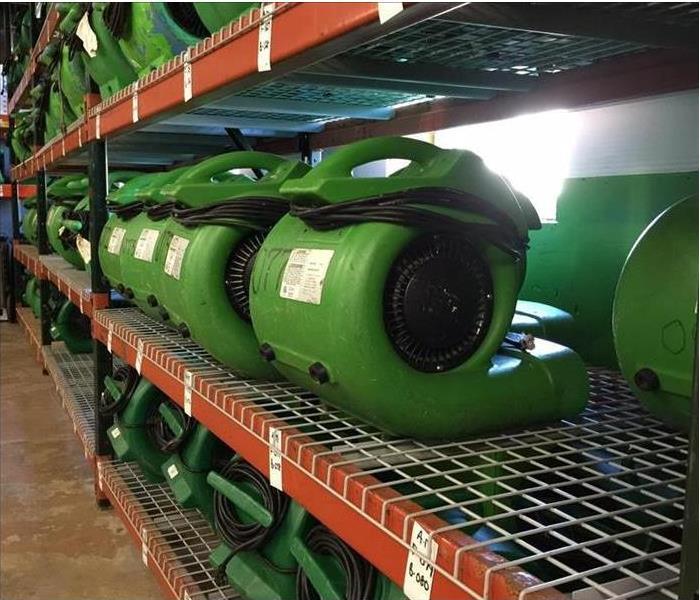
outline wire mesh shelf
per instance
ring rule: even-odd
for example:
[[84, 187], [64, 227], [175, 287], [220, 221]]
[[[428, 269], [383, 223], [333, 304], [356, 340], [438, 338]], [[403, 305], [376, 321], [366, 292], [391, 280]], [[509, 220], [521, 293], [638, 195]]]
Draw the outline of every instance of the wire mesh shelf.
[[184, 383], [185, 371], [191, 379], [193, 408], [200, 402], [215, 406], [217, 418], [242, 427], [267, 444], [270, 423], [281, 432], [284, 467], [291, 463], [327, 491], [327, 500], [351, 504], [359, 518], [370, 520], [385, 534], [408, 548], [413, 523], [420, 523], [439, 547], [435, 568], [474, 598], [500, 597], [504, 578], [513, 584], [513, 572], [522, 573], [508, 597], [534, 598], [547, 589], [579, 599], [635, 598], [654, 592], [661, 598], [675, 598], [679, 568], [688, 439], [666, 427], [643, 410], [619, 374], [599, 369], [590, 370], [591, 398], [586, 410], [574, 419], [503, 434], [489, 435], [461, 442], [429, 443], [385, 437], [380, 431], [322, 403], [317, 397], [291, 384], [242, 380], [211, 358], [202, 348], [134, 309], [115, 309], [96, 313], [96, 323], [124, 344], [121, 352], [129, 357], [141, 345], [144, 361]]
[[81, 441], [86, 459], [93, 460], [95, 453], [95, 439], [94, 390], [93, 365], [92, 354], [72, 354], [62, 342], [57, 342], [43, 348], [43, 352], [46, 369], [52, 377], [63, 405], [73, 424], [74, 431]]
[[119, 512], [133, 536], [140, 542], [144, 563], [155, 570], [160, 581], [171, 593], [174, 598], [196, 600], [228, 600], [240, 597], [228, 586], [217, 583], [215, 575], [216, 569], [209, 564], [208, 556], [220, 542], [205, 519], [195, 509], [185, 510], [178, 506], [166, 485], [147, 482], [135, 463], [123, 463], [116, 461], [100, 461], [98, 465], [101, 488], [110, 498], [115, 509]]

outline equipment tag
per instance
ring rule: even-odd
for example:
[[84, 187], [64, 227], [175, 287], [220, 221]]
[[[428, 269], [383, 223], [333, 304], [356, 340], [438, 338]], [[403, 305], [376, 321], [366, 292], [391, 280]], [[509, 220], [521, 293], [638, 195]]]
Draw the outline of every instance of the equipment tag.
[[143, 340], [139, 339], [137, 343], [137, 353], [135, 363], [135, 368], [138, 374], [141, 375], [143, 357], [144, 351], [144, 345]]
[[111, 434], [114, 439], [117, 439], [120, 435], [120, 431], [118, 427], [114, 427], [112, 430]]
[[98, 47], [98, 40], [96, 35], [90, 25], [88, 12], [85, 12], [79, 22], [76, 30], [76, 34], [83, 44], [83, 46], [88, 55], [92, 58], [96, 56]]
[[112, 352], [112, 341], [114, 328], [114, 324], [110, 322], [108, 326], [107, 348], [109, 353], [111, 354]]
[[167, 472], [170, 479], [174, 479], [178, 476], [179, 472], [175, 464], [173, 464], [168, 467]]
[[82, 235], [78, 234], [75, 241], [77, 249], [81, 257], [86, 265], [91, 262], [91, 248], [90, 241], [84, 238]]
[[189, 48], [184, 52], [183, 65], [183, 94], [185, 103], [192, 99], [192, 65], [190, 61], [190, 50]]
[[154, 229], [144, 228], [141, 232], [135, 248], [134, 255], [135, 258], [148, 262], [152, 261], [154, 251], [159, 235], [159, 231]]
[[142, 560], [145, 565], [148, 566], [148, 547], [147, 543], [148, 539], [147, 529], [145, 527], [141, 527], [142, 551]]
[[398, 14], [403, 10], [403, 6], [402, 2], [377, 2], [378, 6], [379, 20], [381, 24], [386, 22]]
[[100, 140], [101, 134], [100, 128], [101, 124], [101, 115], [99, 112], [96, 116], [96, 123], [95, 127], [96, 131], [96, 139]]
[[108, 243], [108, 252], [115, 255], [120, 253], [123, 241], [126, 231], [124, 228], [119, 227], [115, 227], [115, 229], [113, 230]]
[[138, 89], [138, 81], [133, 83], [132, 104], [132, 122], [137, 123], [139, 119], [139, 112]]
[[269, 478], [271, 486], [283, 492], [282, 463], [281, 431], [274, 427], [270, 427], [268, 436], [269, 444]]
[[100, 491], [103, 491], [103, 466], [102, 462], [98, 460], [97, 463], [98, 485]]
[[284, 298], [317, 305], [321, 303], [322, 291], [327, 270], [335, 250], [321, 249], [310, 249], [300, 248], [292, 250], [285, 269], [281, 285], [280, 296]]
[[404, 579], [403, 590], [409, 600], [429, 600], [430, 598], [434, 575], [434, 565], [438, 550], [438, 544], [431, 539], [429, 533], [418, 523], [414, 521], [410, 540], [411, 548], [408, 553]]
[[169, 275], [178, 280], [180, 279], [180, 275], [182, 263], [186, 250], [189, 244], [189, 240], [180, 236], [174, 235], [171, 240], [168, 251], [164, 268], [164, 272]]
[[184, 411], [187, 416], [192, 416], [192, 390], [193, 376], [191, 371], [186, 370], [184, 374], [184, 388], [183, 407]]
[[258, 51], [258, 72], [271, 71], [271, 57], [272, 25], [272, 20], [275, 7], [275, 2], [261, 2], [261, 20], [259, 28]]

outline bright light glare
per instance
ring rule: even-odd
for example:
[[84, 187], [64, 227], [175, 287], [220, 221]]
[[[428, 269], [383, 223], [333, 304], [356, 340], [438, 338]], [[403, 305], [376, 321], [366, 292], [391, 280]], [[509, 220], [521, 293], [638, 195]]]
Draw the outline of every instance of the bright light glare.
[[479, 155], [490, 169], [506, 177], [513, 186], [528, 197], [535, 207], [542, 221], [555, 221], [557, 201], [569, 172], [571, 159], [580, 127], [578, 114], [563, 110], [555, 110], [498, 121], [461, 127], [435, 132], [435, 144], [443, 148], [469, 150]]

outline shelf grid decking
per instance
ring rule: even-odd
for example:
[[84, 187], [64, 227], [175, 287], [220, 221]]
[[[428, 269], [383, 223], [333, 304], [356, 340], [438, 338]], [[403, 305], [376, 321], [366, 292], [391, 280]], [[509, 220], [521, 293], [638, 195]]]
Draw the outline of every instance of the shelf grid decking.
[[137, 464], [101, 460], [97, 463], [100, 474], [101, 487], [124, 522], [135, 541], [141, 549], [143, 561], [154, 571], [160, 583], [170, 597], [185, 600], [232, 600], [239, 597], [229, 586], [221, 586], [215, 579], [215, 569], [208, 562], [209, 555], [220, 542], [205, 519], [195, 510], [185, 510], [178, 506], [166, 485], [146, 482]]
[[[109, 335], [114, 353], [134, 365], [138, 345], [142, 345], [143, 373], [179, 403], [183, 403], [185, 371], [191, 373], [192, 414], [262, 471], [268, 474], [269, 424], [282, 431], [285, 489], [322, 520], [343, 506], [355, 518], [332, 528], [401, 585], [403, 575], [388, 558], [384, 560], [372, 546], [380, 546], [384, 555], [389, 539], [407, 550], [413, 522], [421, 523], [439, 546], [435, 569], [444, 584], [470, 598], [561, 598], [565, 593], [583, 598], [629, 598], [653, 591], [672, 599], [678, 579], [687, 446], [685, 437], [668, 429], [642, 409], [618, 374], [597, 370], [591, 372], [591, 400], [585, 412], [573, 419], [556, 424], [456, 443], [430, 444], [404, 439], [389, 439], [369, 426], [323, 404], [312, 395], [288, 383], [269, 383], [241, 380], [214, 361], [202, 349], [134, 309], [115, 309], [96, 312], [94, 332], [104, 343]], [[370, 545], [352, 534], [361, 521], [368, 521], [379, 534]]]

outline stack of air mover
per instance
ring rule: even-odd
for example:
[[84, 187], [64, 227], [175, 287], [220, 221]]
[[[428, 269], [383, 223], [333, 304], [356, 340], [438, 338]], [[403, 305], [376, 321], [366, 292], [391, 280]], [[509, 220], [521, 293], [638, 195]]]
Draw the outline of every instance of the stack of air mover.
[[[91, 328], [89, 319], [80, 313], [80, 309], [64, 297], [54, 286], [50, 285], [47, 308], [50, 314], [51, 327], [50, 332], [53, 341], [64, 342], [67, 349], [73, 353], [86, 353], [92, 350]], [[39, 279], [32, 277], [27, 281], [22, 299], [25, 304], [30, 307], [37, 320], [41, 315], [41, 306], [39, 286]]]
[[613, 310], [613, 331], [617, 354], [622, 372], [645, 407], [653, 414], [674, 427], [688, 432], [693, 419], [692, 410], [693, 380], [697, 367], [694, 363], [697, 344], [698, 310], [698, 197], [694, 196], [678, 202], [659, 215], [640, 236], [631, 251], [623, 268], [616, 291]]

